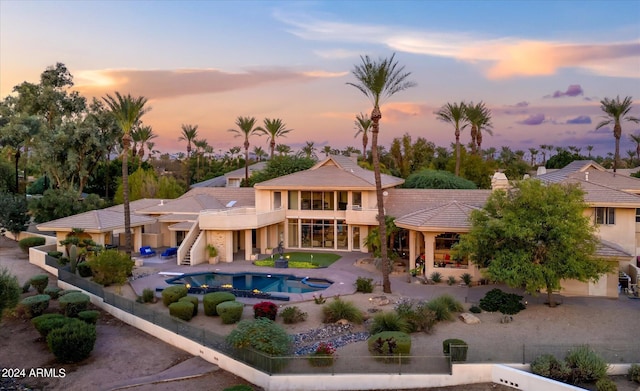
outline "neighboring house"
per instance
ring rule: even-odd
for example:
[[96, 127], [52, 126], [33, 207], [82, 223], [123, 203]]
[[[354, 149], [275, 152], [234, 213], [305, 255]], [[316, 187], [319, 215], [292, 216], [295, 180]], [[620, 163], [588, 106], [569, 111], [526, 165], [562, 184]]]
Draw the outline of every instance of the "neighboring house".
[[[200, 182], [191, 185], [190, 188], [203, 187], [239, 187], [245, 178], [245, 168], [243, 167], [236, 170], [228, 172], [223, 175]], [[251, 177], [254, 172], [262, 170], [266, 167], [267, 161], [260, 161], [249, 166], [249, 177]]]
[[[363, 241], [372, 229], [378, 226], [374, 173], [360, 167], [350, 157], [330, 156], [309, 169], [259, 183], [252, 188], [216, 187], [196, 187], [175, 200], [145, 200], [152, 204], [133, 208], [132, 223], [135, 215], [135, 245], [179, 246], [177, 264], [191, 265], [207, 262], [206, 246], [217, 247], [220, 262], [254, 259], [256, 253], [270, 253], [281, 241], [286, 249], [369, 252]], [[462, 234], [470, 230], [469, 216], [472, 211], [483, 207], [492, 190], [460, 190], [400, 189], [403, 179], [383, 174], [381, 178], [386, 214], [394, 217], [398, 231], [391, 249], [409, 258], [409, 268], [415, 268], [416, 259], [424, 258], [426, 276], [437, 270], [445, 278], [470, 273], [476, 282], [483, 278], [479, 269], [463, 260], [452, 259], [451, 248]], [[560, 170], [537, 176], [542, 180], [549, 182], [579, 183], [585, 192], [585, 200], [591, 206], [586, 211], [598, 225], [598, 234], [601, 239], [598, 254], [618, 263], [625, 271], [638, 253], [637, 244], [640, 234], [640, 180], [610, 173], [592, 161], [575, 162]], [[569, 281], [563, 284], [563, 293], [573, 294], [618, 297], [617, 272], [604, 277], [596, 284]], [[63, 219], [37, 226], [43, 229], [70, 231], [76, 221]], [[495, 189], [509, 186], [505, 175], [496, 175], [492, 183]]]

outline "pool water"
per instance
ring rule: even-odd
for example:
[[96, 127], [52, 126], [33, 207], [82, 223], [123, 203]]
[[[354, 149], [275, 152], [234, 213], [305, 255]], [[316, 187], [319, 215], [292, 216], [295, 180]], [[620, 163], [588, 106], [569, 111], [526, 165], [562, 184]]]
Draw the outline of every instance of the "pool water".
[[261, 292], [296, 293], [304, 293], [321, 291], [329, 287], [332, 283], [332, 281], [314, 278], [313, 279], [296, 277], [292, 275], [284, 274], [250, 273], [224, 273], [205, 272], [186, 274], [165, 280], [170, 284], [188, 284], [192, 287], [200, 288], [198, 287], [225, 288], [250, 291], [257, 290]]

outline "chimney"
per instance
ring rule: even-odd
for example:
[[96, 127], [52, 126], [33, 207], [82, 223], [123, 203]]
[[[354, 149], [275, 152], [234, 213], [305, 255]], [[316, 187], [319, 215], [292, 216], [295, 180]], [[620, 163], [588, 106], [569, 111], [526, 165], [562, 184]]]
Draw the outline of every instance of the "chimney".
[[495, 172], [491, 179], [491, 186], [492, 190], [501, 189], [508, 189], [509, 187], [509, 183], [507, 178], [505, 174], [500, 172]]
[[585, 171], [585, 181], [589, 181], [589, 172], [587, 171]]

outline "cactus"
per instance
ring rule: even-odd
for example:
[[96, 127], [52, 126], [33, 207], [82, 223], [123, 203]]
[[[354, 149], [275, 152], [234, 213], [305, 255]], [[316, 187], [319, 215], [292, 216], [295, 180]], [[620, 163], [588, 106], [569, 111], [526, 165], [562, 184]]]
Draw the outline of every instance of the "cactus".
[[75, 274], [76, 273], [77, 263], [78, 258], [77, 255], [77, 248], [75, 244], [71, 246], [69, 251], [70, 265], [70, 269], [71, 273]]

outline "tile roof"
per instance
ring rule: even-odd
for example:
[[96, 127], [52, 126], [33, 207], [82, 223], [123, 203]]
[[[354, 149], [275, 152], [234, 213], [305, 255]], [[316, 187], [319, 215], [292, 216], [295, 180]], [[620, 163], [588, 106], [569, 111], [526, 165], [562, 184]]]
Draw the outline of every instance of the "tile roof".
[[577, 160], [573, 161], [564, 167], [560, 169], [549, 172], [545, 174], [538, 175], [536, 178], [541, 180], [547, 182], [555, 183], [564, 181], [568, 176], [572, 174], [577, 172], [592, 171], [600, 171], [605, 172], [606, 170], [602, 166], [595, 162], [591, 160]]
[[640, 196], [593, 182], [591, 180], [587, 181], [583, 179], [569, 178], [564, 181], [564, 183], [577, 183], [585, 192], [584, 199], [588, 204], [600, 206], [612, 206], [614, 205], [622, 207], [635, 208], [640, 208]]
[[[201, 187], [225, 187], [227, 183], [227, 178], [245, 178], [245, 168], [243, 167], [229, 172], [228, 172], [223, 175], [216, 177], [200, 182], [191, 185], [190, 188]], [[254, 172], [262, 170], [266, 167], [267, 161], [260, 161], [262, 162], [257, 162], [249, 166], [249, 176], [251, 176]]]
[[443, 229], [454, 229], [458, 232], [462, 230], [468, 230], [471, 226], [469, 222], [469, 217], [472, 211], [480, 208], [476, 206], [463, 203], [453, 200], [444, 204], [434, 205], [396, 219], [395, 224], [400, 227], [424, 231], [435, 229], [439, 231]]
[[491, 190], [434, 189], [388, 189], [384, 202], [385, 210], [388, 215], [398, 218], [420, 210], [426, 209], [436, 205], [441, 205], [454, 200], [459, 203], [468, 205], [479, 208], [483, 207], [487, 199], [491, 193]]
[[614, 173], [606, 171], [595, 171], [590, 170], [582, 172], [575, 172], [568, 175], [566, 179], [574, 179], [587, 180], [587, 171], [588, 173], [588, 181], [620, 190], [637, 193], [640, 192], [640, 178], [637, 178], [621, 174]]
[[618, 245], [614, 243], [607, 241], [601, 238], [598, 244], [597, 243], [596, 254], [597, 256], [606, 257], [622, 257], [627, 258], [632, 256], [632, 254], [628, 253], [625, 249]]
[[198, 187], [190, 190], [178, 198], [171, 200], [167, 200], [162, 204], [139, 210], [136, 212], [142, 214], [198, 214], [200, 211], [210, 209], [225, 209], [230, 201], [236, 201], [233, 206], [236, 207], [253, 207], [255, 204], [255, 192], [253, 188], [217, 187]]
[[[130, 201], [130, 212], [132, 213], [137, 210], [142, 209], [156, 205], [166, 201], [162, 199], [148, 198], [136, 200], [134, 201]], [[103, 209], [106, 210], [112, 210], [117, 211], [124, 214], [124, 204], [119, 204]]]
[[[95, 210], [90, 211], [71, 216], [66, 217], [37, 225], [38, 230], [45, 231], [61, 231], [70, 230], [73, 228], [79, 228], [89, 232], [107, 232], [119, 229], [124, 229], [124, 213], [110, 208], [109, 209]], [[157, 219], [150, 217], [131, 214], [131, 225], [132, 227], [155, 223]]]

